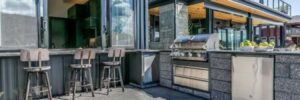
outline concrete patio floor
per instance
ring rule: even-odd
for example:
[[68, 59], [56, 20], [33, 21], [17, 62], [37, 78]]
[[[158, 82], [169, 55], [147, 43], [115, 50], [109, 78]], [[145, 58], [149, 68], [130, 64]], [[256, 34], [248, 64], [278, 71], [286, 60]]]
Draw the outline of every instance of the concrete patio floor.
[[[104, 89], [101, 91], [95, 91], [95, 97], [93, 97], [92, 98], [91, 93], [86, 93], [76, 94], [76, 100], [205, 100], [205, 99], [187, 94], [172, 90], [173, 89], [170, 89], [162, 87], [156, 87], [144, 89], [141, 89], [135, 88], [131, 86], [127, 86], [124, 93], [121, 90], [121, 88], [113, 88], [109, 95], [106, 95], [106, 89]], [[69, 96], [55, 97], [54, 96], [55, 99], [53, 100], [68, 100], [72, 99], [72, 95]]]

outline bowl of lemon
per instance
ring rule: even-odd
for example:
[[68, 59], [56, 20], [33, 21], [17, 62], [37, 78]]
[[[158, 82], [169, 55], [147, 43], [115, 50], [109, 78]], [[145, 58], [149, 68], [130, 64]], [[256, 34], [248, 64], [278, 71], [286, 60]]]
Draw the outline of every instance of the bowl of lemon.
[[240, 43], [240, 51], [254, 51], [254, 47], [257, 46], [256, 42], [251, 41], [247, 40], [245, 41]]
[[255, 50], [257, 52], [261, 52], [274, 51], [275, 43], [276, 42], [262, 42], [260, 43], [259, 44], [259, 45], [255, 47], [254, 51]]

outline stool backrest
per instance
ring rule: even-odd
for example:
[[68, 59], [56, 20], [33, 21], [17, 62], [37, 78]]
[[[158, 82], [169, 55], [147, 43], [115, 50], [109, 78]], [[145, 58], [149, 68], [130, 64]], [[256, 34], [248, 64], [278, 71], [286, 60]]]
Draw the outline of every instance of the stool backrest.
[[96, 55], [95, 50], [93, 49], [87, 48], [89, 49], [78, 49], [75, 51], [74, 58], [76, 60], [80, 60], [80, 63], [83, 64], [84, 60], [88, 60], [88, 64], [91, 64], [91, 60], [95, 59]]
[[48, 61], [50, 60], [49, 56], [49, 52], [48, 49], [44, 49], [38, 48], [40, 49], [25, 49], [21, 50], [20, 60], [23, 62], [28, 62], [28, 67], [32, 67], [31, 64], [31, 62], [38, 62], [39, 64], [38, 68], [39, 67], [42, 67], [42, 62], [44, 61]]
[[125, 49], [123, 48], [110, 48], [108, 52], [108, 57], [113, 58], [113, 61], [119, 60], [121, 62], [122, 59], [125, 55]]

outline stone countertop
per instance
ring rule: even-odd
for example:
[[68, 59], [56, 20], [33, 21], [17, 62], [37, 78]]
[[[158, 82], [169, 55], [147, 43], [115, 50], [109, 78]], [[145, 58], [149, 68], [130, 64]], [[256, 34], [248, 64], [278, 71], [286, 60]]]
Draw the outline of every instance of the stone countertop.
[[209, 51], [207, 52], [214, 53], [228, 53], [237, 54], [241, 54], [256, 55], [300, 55], [300, 51], [276, 51], [260, 52], [250, 52], [246, 51], [232, 50], [211, 50], [213, 51]]
[[[74, 54], [76, 49], [49, 49], [50, 54], [51, 56], [60, 55], [72, 55]], [[10, 51], [0, 52], [0, 57], [13, 57], [20, 56], [20, 51], [18, 50], [19, 51], [13, 50], [15, 51]], [[133, 53], [137, 52], [148, 53], [156, 53], [161, 51], [157, 50], [143, 49], [142, 49], [137, 49], [133, 50], [126, 50], [126, 53]], [[99, 54], [103, 53], [107, 53], [109, 51], [103, 50], [96, 50], [96, 53]]]

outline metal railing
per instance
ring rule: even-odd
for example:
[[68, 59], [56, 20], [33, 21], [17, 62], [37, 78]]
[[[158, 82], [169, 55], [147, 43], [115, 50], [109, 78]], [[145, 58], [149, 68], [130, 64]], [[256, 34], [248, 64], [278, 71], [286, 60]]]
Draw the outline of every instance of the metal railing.
[[268, 7], [275, 10], [290, 16], [292, 15], [291, 12], [291, 5], [286, 2], [283, 0], [251, 0], [249, 1], [253, 1]]

